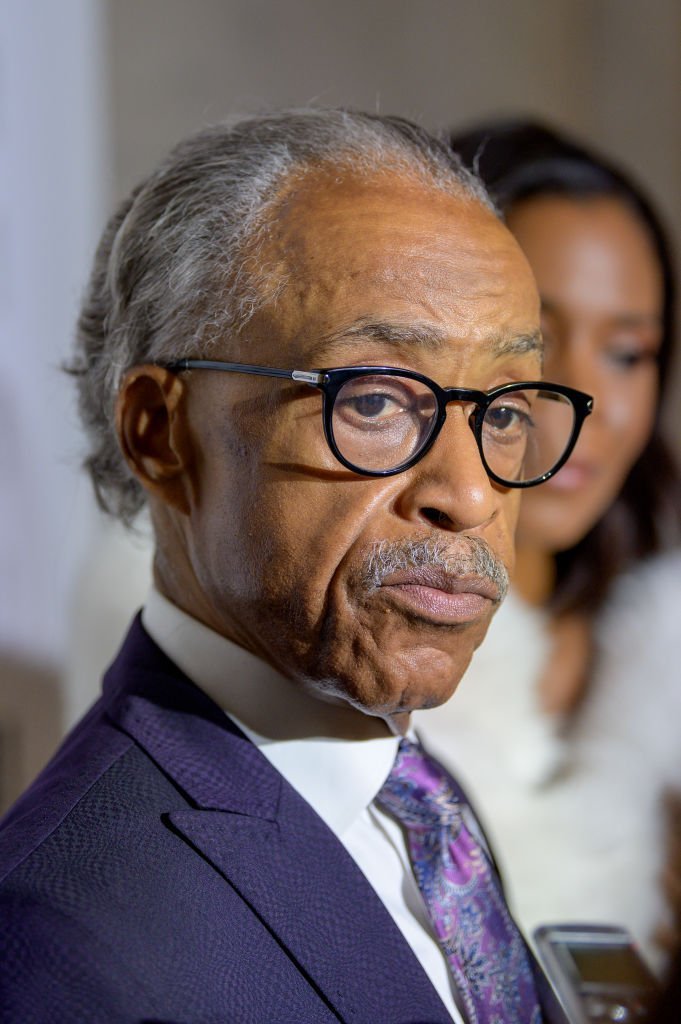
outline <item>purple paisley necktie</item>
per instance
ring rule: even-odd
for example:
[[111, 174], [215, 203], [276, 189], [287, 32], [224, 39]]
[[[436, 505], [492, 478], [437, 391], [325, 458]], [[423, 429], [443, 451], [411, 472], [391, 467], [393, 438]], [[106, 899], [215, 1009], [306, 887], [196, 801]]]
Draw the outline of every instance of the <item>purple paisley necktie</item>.
[[391, 774], [376, 798], [379, 805], [404, 826], [414, 873], [438, 941], [446, 957], [471, 1024], [540, 1024], [542, 1017], [538, 1002], [527, 948], [509, 912], [487, 854], [465, 825], [462, 816], [462, 797], [452, 777], [417, 744], [403, 738]]

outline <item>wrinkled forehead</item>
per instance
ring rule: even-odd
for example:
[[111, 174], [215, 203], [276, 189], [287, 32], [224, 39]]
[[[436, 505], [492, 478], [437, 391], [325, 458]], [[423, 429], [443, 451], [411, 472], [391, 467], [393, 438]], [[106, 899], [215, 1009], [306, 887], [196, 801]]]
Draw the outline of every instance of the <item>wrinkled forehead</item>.
[[280, 344], [295, 344], [306, 338], [317, 338], [362, 319], [431, 325], [443, 334], [474, 341], [490, 333], [526, 333], [538, 327], [538, 303], [534, 281], [525, 259], [513, 237], [489, 209], [456, 189], [449, 193], [407, 177], [388, 174], [366, 178], [321, 172], [308, 175], [282, 198], [260, 256], [277, 282], [277, 299], [263, 313], [273, 319]]

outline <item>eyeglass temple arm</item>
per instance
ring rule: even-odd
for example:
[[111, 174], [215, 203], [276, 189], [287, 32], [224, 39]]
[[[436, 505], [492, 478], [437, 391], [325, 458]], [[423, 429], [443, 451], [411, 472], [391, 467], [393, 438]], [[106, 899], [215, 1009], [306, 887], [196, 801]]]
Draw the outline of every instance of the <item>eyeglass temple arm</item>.
[[248, 364], [232, 363], [228, 362], [196, 359], [182, 359], [167, 364], [166, 368], [174, 372], [193, 369], [202, 369], [217, 370], [227, 372], [236, 372], [289, 379], [313, 385], [318, 385], [324, 380], [324, 374], [312, 371], [292, 370], [264, 367]]

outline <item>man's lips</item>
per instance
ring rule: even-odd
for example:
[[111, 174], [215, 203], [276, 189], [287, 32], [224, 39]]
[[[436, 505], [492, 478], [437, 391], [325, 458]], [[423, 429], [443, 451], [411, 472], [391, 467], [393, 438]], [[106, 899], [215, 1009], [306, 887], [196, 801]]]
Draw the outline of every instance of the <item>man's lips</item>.
[[498, 586], [488, 578], [476, 575], [456, 576], [434, 567], [400, 569], [384, 578], [379, 589], [382, 595], [390, 600], [419, 614], [447, 623], [462, 623], [472, 621], [489, 612], [491, 604], [497, 604], [501, 598]]

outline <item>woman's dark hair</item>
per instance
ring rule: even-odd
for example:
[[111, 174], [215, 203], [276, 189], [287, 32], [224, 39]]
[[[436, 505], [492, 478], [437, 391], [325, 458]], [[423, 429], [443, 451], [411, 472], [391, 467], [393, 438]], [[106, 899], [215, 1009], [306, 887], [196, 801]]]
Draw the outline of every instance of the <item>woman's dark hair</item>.
[[[450, 137], [452, 148], [481, 176], [502, 214], [520, 201], [542, 195], [556, 195], [578, 199], [605, 197], [617, 198], [635, 214], [650, 236], [663, 276], [662, 341], [658, 359], [661, 400], [667, 387], [675, 332], [675, 285], [672, 252], [666, 232], [651, 202], [639, 186], [617, 166], [563, 134], [532, 121], [516, 120], [491, 123]], [[599, 522], [573, 547], [556, 555], [556, 583], [549, 607], [557, 614], [575, 610], [594, 610], [602, 604], [615, 577], [633, 563], [681, 540], [681, 473], [661, 430], [659, 403], [650, 440], [629, 473], [620, 492]]]

